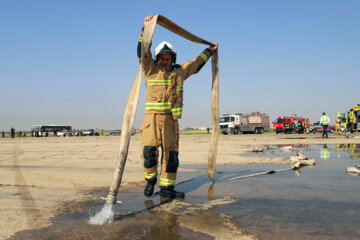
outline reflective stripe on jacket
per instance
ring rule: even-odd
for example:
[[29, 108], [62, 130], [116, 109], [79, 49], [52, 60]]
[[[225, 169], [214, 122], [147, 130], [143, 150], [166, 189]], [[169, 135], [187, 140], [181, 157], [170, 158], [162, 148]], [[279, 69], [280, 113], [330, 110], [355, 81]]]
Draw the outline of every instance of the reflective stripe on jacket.
[[181, 118], [183, 101], [183, 82], [193, 74], [197, 73], [206, 62], [212, 55], [211, 51], [206, 49], [196, 58], [181, 65], [174, 65], [170, 71], [166, 70], [155, 61], [153, 59], [149, 48], [146, 52], [143, 62], [142, 67], [145, 77], [145, 83], [147, 90], [145, 100], [145, 113], [172, 113], [175, 119]]

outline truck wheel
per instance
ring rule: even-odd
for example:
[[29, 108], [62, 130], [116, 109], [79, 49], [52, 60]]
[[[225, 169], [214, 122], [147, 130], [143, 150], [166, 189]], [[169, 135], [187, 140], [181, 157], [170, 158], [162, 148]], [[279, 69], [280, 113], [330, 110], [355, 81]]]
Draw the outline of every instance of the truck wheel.
[[225, 135], [229, 134], [227, 132], [223, 132], [224, 136]]
[[254, 128], [254, 134], [258, 134], [258, 129], [256, 128]]
[[234, 129], [234, 134], [239, 134], [239, 129], [237, 128]]
[[314, 129], [312, 131], [314, 134], [318, 132], [316, 131], [318, 130]]
[[258, 131], [259, 134], [263, 134], [264, 130], [263, 128], [260, 128]]
[[335, 132], [334, 129], [330, 129], [330, 133], [334, 133]]

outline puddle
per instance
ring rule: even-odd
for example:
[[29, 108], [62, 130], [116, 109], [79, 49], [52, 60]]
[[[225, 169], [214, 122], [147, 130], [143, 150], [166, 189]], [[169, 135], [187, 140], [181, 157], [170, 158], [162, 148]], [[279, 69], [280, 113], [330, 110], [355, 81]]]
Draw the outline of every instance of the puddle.
[[[206, 169], [208, 165], [181, 165], [188, 171], [179, 173], [179, 182], [191, 179], [177, 186], [177, 190], [186, 192], [186, 200], [172, 200], [162, 199], [157, 195], [147, 199], [143, 195], [143, 189], [138, 189], [118, 197], [123, 202], [114, 206], [115, 213], [113, 222], [100, 225], [88, 225], [89, 218], [99, 212], [104, 205], [104, 200], [99, 200], [92, 202], [88, 209], [82, 212], [61, 215], [52, 219], [53, 225], [47, 228], [35, 231], [23, 231], [16, 234], [12, 239], [201, 239], [237, 239], [245, 233], [255, 234], [260, 239], [275, 240], [304, 239], [358, 239], [360, 235], [359, 221], [360, 217], [360, 176], [353, 176], [346, 174], [346, 167], [360, 165], [360, 145], [352, 144], [330, 145], [294, 145], [306, 156], [317, 161], [315, 167], [304, 167], [300, 169], [300, 174], [293, 171], [287, 171], [226, 182], [218, 180], [244, 175], [290, 167], [285, 164], [233, 165], [217, 165], [215, 177], [218, 181], [214, 184], [208, 180], [207, 174], [199, 173], [198, 169]], [[286, 145], [268, 145], [261, 155], [262, 158], [285, 157], [295, 156], [295, 152], [284, 152], [279, 149]], [[256, 156], [261, 153], [247, 153], [248, 156]], [[107, 188], [102, 195], [107, 195]]]

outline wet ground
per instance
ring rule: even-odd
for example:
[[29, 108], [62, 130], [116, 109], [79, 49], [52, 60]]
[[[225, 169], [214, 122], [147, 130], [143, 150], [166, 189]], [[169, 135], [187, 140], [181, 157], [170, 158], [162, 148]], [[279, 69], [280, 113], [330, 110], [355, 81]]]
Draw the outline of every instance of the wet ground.
[[[12, 239], [195, 239], [238, 239], [246, 233], [254, 234], [259, 239], [360, 239], [360, 221], [360, 176], [346, 174], [346, 167], [360, 165], [360, 146], [352, 144], [345, 145], [295, 145], [302, 150], [304, 155], [316, 160], [316, 165], [312, 167], [302, 167], [299, 172], [289, 171], [230, 181], [221, 181], [224, 179], [264, 171], [288, 168], [289, 165], [273, 165], [269, 164], [255, 165], [217, 165], [215, 177], [217, 181], [213, 185], [209, 180], [206, 174], [198, 171], [208, 167], [204, 165], [189, 165], [180, 167], [196, 170], [192, 172], [183, 172], [179, 174], [179, 182], [184, 182], [177, 186], [177, 190], [186, 192], [186, 199], [169, 201], [156, 195], [150, 198], [144, 198], [141, 188], [119, 196], [123, 204], [116, 204], [114, 208], [115, 215], [113, 222], [102, 225], [92, 225], [88, 224], [89, 217], [99, 212], [104, 205], [104, 201], [100, 200], [89, 202], [82, 212], [61, 215], [52, 219], [53, 224], [48, 228], [36, 231], [25, 231], [17, 233]], [[264, 153], [248, 153], [249, 156], [259, 155], [263, 157], [286, 157], [294, 156], [295, 152], [284, 152], [280, 150], [278, 145], [269, 145]], [[107, 195], [107, 188], [98, 195]]]

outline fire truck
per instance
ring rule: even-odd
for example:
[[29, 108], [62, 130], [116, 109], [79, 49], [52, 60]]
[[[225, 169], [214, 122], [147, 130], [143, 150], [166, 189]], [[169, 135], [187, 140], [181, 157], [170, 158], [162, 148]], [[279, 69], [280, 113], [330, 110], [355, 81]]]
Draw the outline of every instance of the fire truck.
[[277, 134], [281, 132], [285, 132], [284, 124], [288, 119], [291, 128], [293, 129], [291, 130], [297, 132], [298, 123], [299, 121], [303, 121], [305, 124], [305, 118], [300, 116], [297, 116], [296, 114], [293, 116], [283, 116], [279, 117], [275, 120], [273, 124], [273, 128], [276, 132]]
[[358, 105], [350, 109], [349, 111], [345, 112], [340, 112], [339, 111], [338, 116], [339, 114], [346, 132], [349, 131], [352, 133], [356, 131], [360, 131], [360, 104], [358, 104]]
[[223, 114], [220, 118], [220, 124], [219, 122], [220, 131], [224, 134], [232, 133], [237, 134], [241, 132], [244, 133], [250, 133], [261, 134], [265, 131], [270, 131], [269, 118], [268, 114], [257, 112], [253, 112], [244, 114], [240, 113], [232, 114]]

